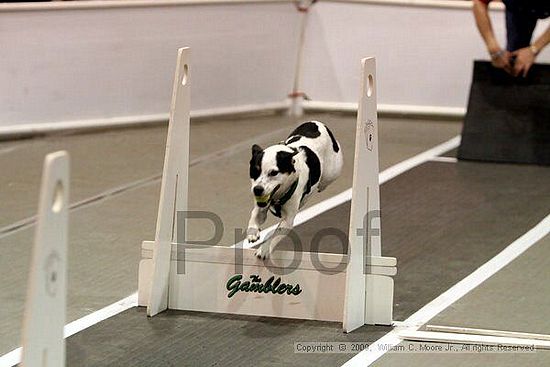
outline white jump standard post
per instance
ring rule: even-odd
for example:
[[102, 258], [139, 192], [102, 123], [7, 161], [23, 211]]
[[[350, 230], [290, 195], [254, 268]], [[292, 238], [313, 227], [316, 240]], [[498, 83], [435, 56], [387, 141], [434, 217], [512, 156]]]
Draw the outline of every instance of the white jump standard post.
[[[367, 323], [378, 324], [391, 324], [393, 285], [392, 277], [396, 272], [394, 259], [380, 257], [380, 241], [369, 241], [370, 251], [364, 250], [366, 236], [357, 235], [357, 230], [363, 228], [363, 218], [367, 212], [379, 210], [378, 189], [378, 158], [375, 90], [374, 81], [368, 89], [362, 88], [362, 107], [358, 122], [354, 184], [350, 230], [350, 254], [284, 251], [275, 251], [265, 262], [257, 259], [252, 248], [216, 246], [204, 246], [184, 244], [185, 238], [174, 238], [178, 232], [176, 220], [177, 212], [186, 210], [189, 145], [189, 98], [190, 94], [188, 49], [179, 49], [160, 200], [155, 241], [144, 241], [142, 245], [142, 258], [139, 268], [138, 305], [148, 307], [148, 315], [152, 316], [168, 308], [172, 309], [343, 322], [345, 331], [350, 331]], [[375, 66], [373, 60], [366, 63], [363, 67]], [[374, 76], [374, 68], [365, 74]]]
[[[394, 285], [392, 276], [397, 274], [397, 259], [381, 256], [381, 243], [379, 175], [378, 128], [376, 90], [376, 63], [374, 57], [362, 59], [362, 69], [356, 131], [353, 181], [349, 233], [349, 258], [346, 277], [346, 291], [343, 329], [348, 332], [366, 324], [391, 325], [393, 312], [393, 291]], [[378, 226], [374, 227], [374, 220], [378, 220]]]
[[176, 242], [177, 227], [176, 218], [177, 211], [187, 211], [188, 187], [190, 103], [190, 91], [189, 62], [190, 52], [189, 48], [180, 48], [178, 52], [176, 71], [174, 80], [164, 164], [155, 239], [153, 249], [153, 262], [140, 263], [140, 266], [151, 266], [152, 277], [148, 280], [139, 278], [140, 287], [145, 286], [149, 288], [147, 306], [147, 316], [153, 316], [167, 309], [168, 303], [170, 272], [170, 264], [172, 243]]
[[44, 160], [42, 181], [40, 194], [38, 216], [33, 253], [29, 278], [23, 325], [22, 340], [22, 366], [30, 367], [37, 366], [46, 366], [57, 367], [65, 365], [65, 352], [64, 329], [66, 317], [67, 269], [67, 240], [69, 192], [69, 158], [67, 152], [62, 151], [48, 154]]

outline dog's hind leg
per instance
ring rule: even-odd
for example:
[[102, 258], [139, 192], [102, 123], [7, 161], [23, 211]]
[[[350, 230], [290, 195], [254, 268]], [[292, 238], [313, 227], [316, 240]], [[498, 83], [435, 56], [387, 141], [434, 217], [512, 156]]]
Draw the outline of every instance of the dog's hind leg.
[[325, 160], [325, 164], [324, 169], [317, 188], [317, 192], [321, 192], [333, 182], [340, 176], [344, 165], [342, 150], [336, 153], [331, 153], [332, 157], [329, 159]]
[[259, 206], [255, 205], [252, 211], [248, 226], [247, 233], [247, 239], [249, 243], [255, 242], [259, 239], [260, 227], [266, 220], [268, 207], [260, 208]]

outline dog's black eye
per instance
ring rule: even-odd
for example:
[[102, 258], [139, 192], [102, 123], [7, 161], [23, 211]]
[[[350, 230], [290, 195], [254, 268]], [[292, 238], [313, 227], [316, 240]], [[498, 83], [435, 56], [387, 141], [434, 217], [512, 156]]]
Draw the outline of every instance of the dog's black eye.
[[272, 170], [269, 172], [269, 176], [274, 176], [278, 175], [279, 171], [276, 170]]

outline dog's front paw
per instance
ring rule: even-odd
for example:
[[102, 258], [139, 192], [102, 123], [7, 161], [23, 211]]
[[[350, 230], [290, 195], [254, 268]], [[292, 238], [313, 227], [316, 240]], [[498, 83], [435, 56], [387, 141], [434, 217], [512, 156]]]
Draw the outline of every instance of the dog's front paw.
[[263, 244], [256, 250], [255, 255], [256, 257], [260, 259], [264, 260], [269, 257], [270, 253], [270, 246], [267, 244]]
[[260, 232], [258, 228], [248, 228], [247, 231], [247, 241], [250, 243], [256, 242], [260, 237]]

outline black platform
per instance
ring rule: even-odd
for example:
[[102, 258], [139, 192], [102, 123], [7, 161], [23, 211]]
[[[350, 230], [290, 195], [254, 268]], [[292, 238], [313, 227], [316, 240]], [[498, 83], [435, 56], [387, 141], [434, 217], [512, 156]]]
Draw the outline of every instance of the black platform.
[[461, 146], [458, 151], [458, 159], [498, 162], [550, 165], [550, 65], [534, 64], [526, 77], [513, 77], [501, 70], [494, 68], [489, 62], [475, 61], [467, 112], [464, 123]]

